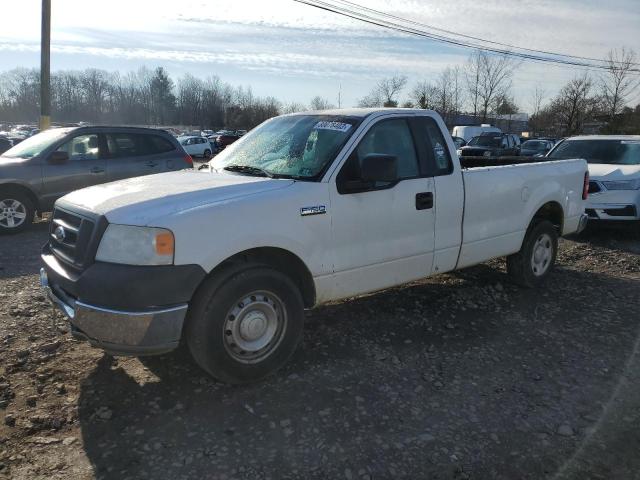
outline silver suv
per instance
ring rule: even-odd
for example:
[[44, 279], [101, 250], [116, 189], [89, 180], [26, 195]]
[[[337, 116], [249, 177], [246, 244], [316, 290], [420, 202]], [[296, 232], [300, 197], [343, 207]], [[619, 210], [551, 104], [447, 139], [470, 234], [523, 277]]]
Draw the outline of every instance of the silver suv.
[[127, 127], [98, 127], [94, 126], [51, 129], [29, 138], [0, 155], [0, 234], [19, 232], [30, 225], [36, 212], [50, 211], [56, 199], [72, 191], [89, 186], [121, 179], [193, 167], [192, 159], [168, 132], [155, 129]]

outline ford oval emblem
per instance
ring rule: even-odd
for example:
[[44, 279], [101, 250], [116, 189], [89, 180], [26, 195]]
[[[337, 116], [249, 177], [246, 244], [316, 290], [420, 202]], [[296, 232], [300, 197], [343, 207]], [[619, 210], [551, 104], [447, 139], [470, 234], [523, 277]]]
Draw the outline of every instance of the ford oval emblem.
[[61, 226], [57, 226], [59, 227], [56, 227], [53, 233], [54, 238], [59, 242], [63, 242], [66, 238], [66, 234], [65, 229]]

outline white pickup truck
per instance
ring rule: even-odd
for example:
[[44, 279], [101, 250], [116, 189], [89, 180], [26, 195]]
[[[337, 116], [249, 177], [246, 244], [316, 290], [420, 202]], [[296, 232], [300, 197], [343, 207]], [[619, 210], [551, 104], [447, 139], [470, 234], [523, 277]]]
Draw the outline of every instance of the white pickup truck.
[[131, 179], [76, 191], [57, 201], [51, 222], [50, 238], [42, 253], [41, 282], [52, 300], [68, 315], [74, 334], [112, 353], [138, 355], [162, 353], [176, 348], [184, 338], [198, 365], [220, 380], [237, 383], [258, 380], [284, 364], [301, 338], [305, 308], [387, 288], [506, 255], [510, 277], [520, 285], [533, 287], [546, 278], [555, 261], [559, 236], [578, 232], [586, 223], [584, 208], [588, 184], [587, 163], [582, 159], [501, 165], [493, 159], [469, 168], [462, 167], [444, 123], [435, 112], [409, 109], [356, 109], [294, 114], [273, 118], [250, 132], [202, 168]]

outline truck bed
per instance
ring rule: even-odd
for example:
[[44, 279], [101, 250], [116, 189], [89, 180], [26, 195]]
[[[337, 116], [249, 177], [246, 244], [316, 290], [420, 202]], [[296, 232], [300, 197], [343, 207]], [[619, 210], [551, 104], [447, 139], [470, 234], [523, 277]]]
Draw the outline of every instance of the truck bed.
[[575, 231], [583, 210], [582, 195], [586, 162], [580, 159], [560, 160], [550, 160], [543, 157], [506, 157], [488, 158], [466, 160], [462, 175], [465, 189], [464, 212], [462, 233], [463, 238], [458, 267], [469, 266], [487, 259], [512, 254], [519, 250], [530, 221], [541, 206], [550, 203], [560, 210], [560, 224], [565, 219], [559, 234]]

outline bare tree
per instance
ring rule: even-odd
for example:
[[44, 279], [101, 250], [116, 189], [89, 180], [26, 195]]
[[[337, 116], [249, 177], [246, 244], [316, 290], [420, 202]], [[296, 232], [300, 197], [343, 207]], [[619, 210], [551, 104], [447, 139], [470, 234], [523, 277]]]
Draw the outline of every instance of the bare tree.
[[634, 50], [623, 48], [620, 50], [609, 50], [607, 57], [607, 72], [600, 78], [603, 104], [606, 113], [609, 118], [610, 123], [614, 125], [616, 115], [620, 113], [626, 104], [629, 97], [640, 84], [640, 80], [633, 75], [637, 56]]
[[420, 81], [415, 85], [410, 94], [410, 99], [417, 108], [428, 109], [434, 109], [436, 105], [437, 91], [437, 87], [425, 81]]
[[587, 119], [593, 115], [597, 106], [598, 99], [590, 96], [592, 86], [592, 82], [587, 73], [582, 76], [574, 78], [560, 90], [559, 94], [553, 102], [551, 108], [553, 112], [555, 120], [561, 128], [561, 134], [567, 136], [581, 133]]
[[540, 114], [542, 109], [542, 105], [546, 97], [546, 93], [544, 89], [537, 83], [533, 92], [532, 91], [531, 104], [531, 108], [532, 112], [529, 123], [532, 128], [534, 135], [540, 127]]
[[316, 96], [311, 100], [310, 105], [311, 110], [327, 110], [335, 108], [335, 106], [329, 102], [326, 98], [320, 96]]
[[484, 55], [481, 50], [476, 50], [468, 59], [465, 71], [465, 77], [466, 85], [469, 96], [470, 105], [474, 116], [477, 116], [479, 108], [480, 98], [479, 93], [482, 74], [482, 66]]
[[507, 55], [491, 56], [482, 51], [480, 66], [480, 81], [478, 91], [479, 106], [481, 107], [482, 121], [486, 121], [490, 109], [497, 96], [506, 95], [511, 86], [511, 80], [514, 69], [514, 65], [511, 59]]
[[408, 80], [405, 75], [395, 75], [395, 76], [381, 79], [370, 93], [359, 101], [359, 106], [364, 107], [378, 107], [382, 106], [387, 107], [398, 107], [398, 102], [396, 98], [405, 86]]
[[286, 114], [299, 112], [307, 110], [307, 108], [304, 104], [297, 102], [289, 102], [282, 107], [282, 113]]

